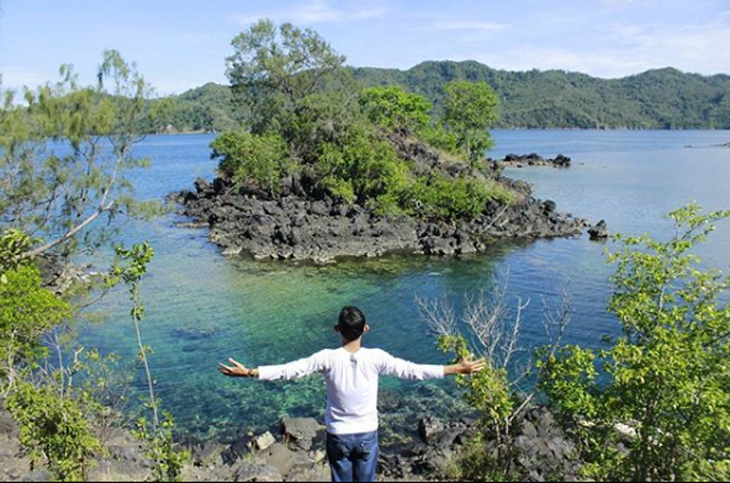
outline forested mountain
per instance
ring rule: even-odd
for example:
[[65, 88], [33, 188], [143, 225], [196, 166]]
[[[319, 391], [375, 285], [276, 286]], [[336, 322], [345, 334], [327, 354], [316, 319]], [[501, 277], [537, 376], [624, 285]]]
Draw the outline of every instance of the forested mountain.
[[[672, 68], [659, 69], [619, 79], [600, 79], [583, 74], [556, 70], [515, 72], [496, 70], [474, 61], [457, 62], [440, 61], [422, 63], [408, 70], [372, 68], [350, 68], [355, 78], [366, 86], [396, 84], [404, 86], [407, 90], [421, 94], [432, 100], [438, 113], [440, 108], [444, 85], [451, 80], [460, 79], [489, 82], [500, 98], [500, 116], [496, 126], [515, 128], [607, 128], [630, 129], [730, 129], [730, 75], [704, 76], [684, 73]], [[175, 97], [169, 123], [179, 130], [223, 130], [243, 119], [232, 106], [229, 88], [210, 83]]]
[[442, 86], [450, 80], [459, 79], [488, 82], [501, 98], [499, 127], [639, 128], [681, 129], [686, 128], [730, 128], [730, 76], [720, 75], [709, 77], [693, 74], [686, 74], [672, 68], [659, 69], [620, 79], [599, 79], [584, 74], [559, 71], [542, 71], [512, 72], [495, 70], [476, 62], [425, 62], [405, 71], [365, 68], [353, 69], [356, 78], [368, 85], [398, 83], [412, 91], [425, 95], [438, 106], [442, 95]]
[[168, 131], [198, 131], [217, 132], [231, 130], [238, 126], [244, 119], [233, 104], [231, 89], [227, 86], [210, 82], [202, 86], [189, 90], [178, 96], [173, 96], [159, 100], [154, 103], [159, 107], [161, 119], [159, 124]]

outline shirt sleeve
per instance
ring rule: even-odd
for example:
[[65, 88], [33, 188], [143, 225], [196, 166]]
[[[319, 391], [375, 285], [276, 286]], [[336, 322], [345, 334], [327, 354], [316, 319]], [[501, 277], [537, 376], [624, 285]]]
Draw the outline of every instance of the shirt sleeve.
[[401, 379], [414, 380], [440, 379], [444, 378], [444, 366], [440, 365], [425, 365], [417, 364], [394, 357], [386, 352], [382, 351], [381, 356], [380, 375], [396, 376]]
[[328, 367], [328, 362], [327, 351], [320, 351], [312, 356], [285, 364], [281, 365], [263, 366], [259, 367], [259, 379], [265, 381], [270, 381], [282, 379], [289, 380], [305, 377], [315, 373], [322, 373], [326, 371]]

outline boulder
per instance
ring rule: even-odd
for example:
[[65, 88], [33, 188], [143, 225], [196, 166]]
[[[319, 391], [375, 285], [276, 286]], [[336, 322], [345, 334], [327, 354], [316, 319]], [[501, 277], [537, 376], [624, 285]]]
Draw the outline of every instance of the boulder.
[[571, 158], [563, 155], [564, 154], [559, 154], [553, 161], [553, 165], [557, 167], [566, 168], [570, 167], [572, 162]]
[[286, 442], [290, 444], [295, 448], [307, 451], [311, 448], [313, 440], [315, 439], [320, 431], [323, 431], [323, 427], [315, 420], [311, 418], [292, 418], [282, 420], [282, 433]]
[[607, 239], [609, 235], [606, 222], [603, 219], [594, 226], [589, 229], [588, 232], [591, 240], [597, 241], [598, 240], [603, 240]]
[[14, 433], [16, 426], [15, 422], [10, 414], [10, 413], [4, 411], [0, 411], [0, 435], [10, 435]]
[[212, 187], [210, 183], [206, 180], [202, 178], [197, 178], [194, 183], [195, 188], [197, 193], [200, 194], [204, 194], [209, 192], [212, 191]]
[[420, 419], [418, 425], [418, 432], [419, 436], [424, 443], [429, 444], [433, 443], [435, 437], [444, 431], [445, 427], [443, 423], [437, 418], [433, 416], [427, 416]]
[[283, 481], [283, 476], [276, 467], [261, 463], [257, 463], [246, 461], [244, 461], [237, 464], [233, 469], [233, 482], [272, 482]]
[[267, 432], [255, 438], [254, 438], [253, 442], [256, 449], [261, 450], [266, 450], [277, 442], [274, 437], [270, 432]]
[[263, 456], [263, 459], [267, 465], [277, 469], [281, 475], [285, 477], [292, 473], [295, 469], [312, 467], [312, 463], [305, 454], [292, 451], [282, 444], [276, 443], [269, 448]]

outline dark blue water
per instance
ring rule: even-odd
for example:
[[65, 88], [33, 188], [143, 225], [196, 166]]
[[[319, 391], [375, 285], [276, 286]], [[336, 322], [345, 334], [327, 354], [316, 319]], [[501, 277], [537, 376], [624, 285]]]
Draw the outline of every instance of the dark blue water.
[[[127, 222], [122, 229], [125, 242], [151, 241], [157, 253], [142, 287], [148, 315], [143, 324], [144, 341], [155, 348], [151, 366], [165, 407], [172, 411], [182, 428], [203, 438], [231, 438], [240, 432], [274, 425], [281, 416], [323, 416], [324, 384], [317, 376], [300, 382], [264, 384], [257, 381], [225, 379], [216, 372], [216, 363], [232, 356], [251, 366], [287, 361], [339, 343], [331, 328], [342, 305], [355, 304], [362, 308], [374, 328], [365, 341], [401, 357], [425, 363], [448, 361], [436, 350], [434, 339], [419, 316], [415, 297], [444, 298], [459, 308], [465, 297], [483, 290], [495, 276], [509, 283], [509, 304], [529, 299], [522, 344], [529, 350], [547, 342], [542, 327], [542, 311], [559, 306], [561, 292], [566, 286], [572, 295], [572, 321], [566, 340], [597, 347], [603, 335], [617, 332], [616, 320], [605, 309], [611, 288], [608, 278], [613, 271], [605, 262], [605, 244], [591, 242], [585, 237], [521, 243], [499, 243], [481, 255], [456, 259], [416, 257], [390, 257], [317, 266], [254, 261], [245, 257], [225, 258], [207, 239], [207, 231], [175, 228], [178, 217], [172, 215], [149, 222]], [[511, 169], [507, 174], [535, 183], [538, 196], [556, 200], [559, 209], [595, 221], [605, 218], [611, 230], [634, 234], [648, 232], [662, 238], [672, 230], [666, 213], [694, 200], [708, 209], [730, 209], [730, 149], [709, 147], [730, 141], [730, 132], [495, 131], [497, 147], [490, 155], [534, 152], [551, 157], [561, 153], [573, 157], [574, 167], [566, 171], [547, 168]], [[150, 136], [136, 151], [152, 160], [152, 169], [134, 176], [140, 198], [161, 198], [170, 192], [191, 187], [195, 177], [213, 178], [215, 167], [208, 150], [212, 135]], [[460, 411], [453, 381], [413, 384], [386, 379], [382, 399], [386, 419], [394, 412], [418, 416], [427, 411]], [[125, 294], [120, 290], [95, 307], [104, 321], [82, 332], [82, 343], [133, 358], [136, 352]], [[708, 266], [727, 267], [730, 260], [730, 224], [724, 224], [700, 252]]]

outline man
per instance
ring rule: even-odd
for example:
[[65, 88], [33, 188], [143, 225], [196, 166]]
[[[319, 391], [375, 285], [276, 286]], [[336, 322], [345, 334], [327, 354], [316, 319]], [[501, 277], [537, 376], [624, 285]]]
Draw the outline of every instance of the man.
[[340, 349], [320, 351], [308, 358], [277, 366], [263, 366], [257, 369], [248, 369], [233, 359], [229, 359], [233, 367], [220, 364], [219, 371], [228, 377], [252, 377], [267, 381], [281, 379], [287, 380], [304, 377], [318, 372], [325, 376], [327, 391], [327, 407], [325, 420], [327, 429], [327, 453], [333, 481], [374, 481], [379, 450], [377, 401], [379, 376], [388, 375], [411, 380], [439, 379], [447, 375], [470, 374], [483, 370], [486, 363], [484, 359], [475, 361], [471, 358], [461, 360], [458, 364], [446, 366], [419, 365], [396, 358], [380, 349], [362, 348], [362, 335], [370, 330], [363, 314], [357, 307], [347, 306], [342, 309], [335, 329], [341, 336], [343, 345]]

